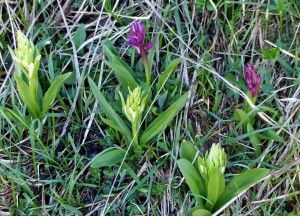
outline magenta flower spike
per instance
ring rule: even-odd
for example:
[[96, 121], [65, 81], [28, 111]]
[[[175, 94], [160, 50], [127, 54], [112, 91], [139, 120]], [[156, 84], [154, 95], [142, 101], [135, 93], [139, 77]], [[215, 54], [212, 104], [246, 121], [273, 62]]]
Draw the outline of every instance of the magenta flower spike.
[[130, 38], [129, 41], [126, 42], [125, 45], [130, 46], [134, 46], [137, 50], [139, 54], [141, 54], [145, 51], [147, 51], [151, 49], [153, 45], [153, 41], [152, 40], [146, 45], [144, 45], [146, 36], [145, 26], [143, 22], [134, 21], [130, 26], [131, 34], [128, 34], [129, 38]]
[[244, 68], [244, 75], [247, 86], [253, 97], [256, 97], [259, 92], [260, 88], [261, 80], [261, 78], [259, 74], [258, 75], [255, 69], [253, 64], [248, 63]]

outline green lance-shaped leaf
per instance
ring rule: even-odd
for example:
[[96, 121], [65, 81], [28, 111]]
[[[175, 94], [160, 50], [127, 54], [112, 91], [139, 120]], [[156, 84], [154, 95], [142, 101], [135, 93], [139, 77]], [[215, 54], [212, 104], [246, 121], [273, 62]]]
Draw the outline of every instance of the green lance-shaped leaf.
[[[79, 25], [79, 26], [75, 32], [74, 36], [73, 38], [76, 49], [78, 50], [83, 43], [85, 42], [86, 36], [86, 30], [84, 25], [83, 24]], [[83, 54], [83, 49], [79, 50], [79, 53], [82, 54]]]
[[106, 167], [107, 166], [109, 167], [114, 165], [120, 162], [124, 159], [126, 152], [122, 149], [112, 148], [108, 148], [110, 149], [107, 149], [95, 156], [96, 157], [92, 160], [91, 165], [94, 168]]
[[89, 84], [94, 95], [100, 105], [105, 113], [113, 124], [117, 125], [118, 128], [122, 130], [123, 135], [125, 136], [125, 140], [128, 145], [131, 143], [132, 139], [131, 132], [128, 128], [125, 123], [110, 105], [105, 98], [96, 85], [93, 80], [89, 77], [88, 80]]
[[283, 142], [283, 138], [277, 134], [274, 130], [266, 130], [268, 131], [264, 131], [262, 134], [258, 134], [258, 137], [262, 139], [274, 140], [279, 142]]
[[[261, 146], [259, 145], [261, 145], [261, 141], [258, 136], [258, 134], [251, 134], [249, 137], [250, 140], [255, 150], [256, 156], [260, 156], [262, 152]], [[249, 121], [247, 124], [247, 132], [250, 133], [254, 131], [254, 129], [252, 125], [251, 125]]]
[[224, 174], [218, 169], [214, 169], [214, 170], [211, 174], [211, 175], [208, 181], [207, 190], [207, 201], [205, 205], [206, 209], [212, 211], [213, 207], [222, 193], [224, 192], [225, 187], [225, 183]]
[[44, 115], [47, 113], [59, 92], [66, 79], [71, 75], [71, 72], [64, 74], [57, 77], [56, 79], [52, 84], [47, 91], [44, 96], [42, 107], [42, 115]]
[[119, 57], [119, 53], [117, 49], [114, 46], [111, 41], [106, 39], [106, 40], [101, 41], [102, 46], [103, 50], [104, 53], [109, 60], [110, 61], [112, 61], [112, 58], [115, 56]]
[[64, 208], [78, 216], [82, 216], [83, 215], [81, 211], [80, 211], [76, 208], [73, 206], [67, 204], [61, 203]]
[[173, 119], [184, 106], [186, 103], [188, 99], [188, 92], [187, 92], [183, 95], [174, 103], [166, 110], [157, 117], [147, 128], [140, 137], [140, 139], [139, 143], [141, 144], [145, 144], [149, 142], [153, 138], [163, 131], [165, 128]]
[[243, 124], [248, 123], [250, 121], [249, 118], [249, 117], [246, 112], [240, 109], [235, 109], [234, 112], [234, 119], [238, 121], [241, 121], [242, 123]]
[[167, 69], [161, 74], [160, 74], [158, 78], [157, 91], [159, 91], [164, 84], [171, 74], [181, 61], [181, 60], [182, 59], [178, 58], [174, 60], [170, 62], [170, 63]]
[[[10, 120], [12, 120], [16, 122], [21, 123], [28, 129], [30, 129], [30, 128], [26, 120], [27, 119], [25, 119], [19, 114], [15, 111], [11, 109], [4, 107], [0, 106], [0, 111], [4, 112], [3, 113], [3, 115]], [[1, 112], [0, 113], [1, 115]]]
[[122, 86], [126, 88], [130, 87], [130, 89], [134, 89], [139, 85], [132, 75], [131, 74], [127, 69], [128, 68], [124, 67], [115, 57], [112, 60], [112, 62], [108, 61], [105, 61], [106, 64], [113, 69], [115, 75], [118, 80], [122, 85]]
[[232, 179], [227, 185], [224, 191], [221, 196], [220, 196], [213, 209], [213, 213], [219, 209], [229, 201], [240, 193], [244, 190], [248, 188], [252, 185], [256, 183], [263, 178], [269, 173], [269, 169], [261, 168], [254, 168], [256, 169], [251, 169], [244, 172], [232, 178]]
[[120, 65], [124, 67], [131, 75], [136, 81], [137, 77], [135, 73], [129, 65], [123, 60], [119, 57], [119, 55], [118, 51], [109, 40], [105, 40], [101, 42], [103, 46], [103, 51], [110, 62], [115, 62], [115, 63]]
[[116, 124], [112, 121], [104, 118], [105, 117], [100, 116], [100, 117], [104, 124], [108, 125], [109, 127], [114, 129], [122, 133], [124, 133], [124, 131]]
[[188, 185], [192, 193], [196, 195], [195, 197], [198, 202], [198, 203], [202, 208], [204, 205], [204, 199], [198, 196], [206, 197], [205, 196], [205, 183], [203, 179], [200, 175], [196, 168], [194, 167], [192, 163], [185, 159], [179, 159], [177, 162], [178, 166]]
[[37, 102], [32, 95], [31, 95], [29, 86], [17, 75], [15, 75], [16, 82], [17, 84], [18, 92], [21, 98], [26, 105], [29, 111], [33, 118], [39, 118], [40, 114], [40, 108]]
[[[192, 163], [195, 159], [196, 153], [197, 155], [197, 150], [195, 146], [191, 143], [188, 141], [184, 140], [181, 145], [180, 150], [180, 158], [182, 159], [186, 159]], [[197, 160], [196, 159], [195, 164], [197, 164]]]

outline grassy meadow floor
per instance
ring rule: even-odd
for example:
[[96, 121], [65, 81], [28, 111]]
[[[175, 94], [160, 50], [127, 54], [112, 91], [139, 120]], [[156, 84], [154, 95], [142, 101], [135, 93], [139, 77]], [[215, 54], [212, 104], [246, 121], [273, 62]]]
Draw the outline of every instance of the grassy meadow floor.
[[[300, 2], [296, 0], [238, 0], [234, 1], [212, 0], [183, 1], [179, 0], [121, 0], [82, 0], [50, 1], [23, 0], [19, 1], [0, 1], [0, 106], [12, 109], [24, 117], [29, 115], [27, 109], [19, 95], [14, 77], [15, 66], [8, 47], [15, 49], [17, 45], [16, 31], [20, 30], [32, 40], [42, 55], [38, 78], [42, 89], [48, 89], [55, 77], [66, 72], [72, 72], [71, 78], [66, 81], [46, 116], [38, 123], [39, 137], [33, 126], [28, 131], [20, 121], [13, 121], [0, 108], [0, 215], [182, 215], [195, 206], [196, 201], [177, 166], [182, 140], [193, 142], [202, 156], [215, 143], [220, 143], [227, 154], [226, 183], [235, 175], [251, 168], [267, 168], [271, 170], [269, 174], [250, 188], [245, 190], [220, 209], [215, 215], [300, 215], [300, 84]], [[120, 56], [135, 71], [142, 71], [143, 66], [135, 49], [124, 45], [128, 38], [129, 26], [135, 19], [145, 22], [148, 42], [153, 38], [154, 43], [149, 55], [153, 55], [152, 68], [152, 80], [156, 82], [157, 77], [167, 68], [173, 59], [180, 58], [181, 62], [162, 87], [167, 94], [155, 95], [159, 98], [151, 106], [151, 116], [157, 116], [180, 96], [189, 91], [188, 102], [168, 126], [152, 142], [137, 149], [139, 157], [110, 167], [92, 168], [90, 162], [99, 153], [111, 147], [127, 148], [119, 134], [103, 122], [104, 113], [91, 90], [88, 80], [90, 76], [112, 106], [118, 107], [120, 84], [108, 64], [104, 49], [103, 40], [111, 41]], [[263, 80], [255, 104], [262, 110], [254, 115], [253, 133], [262, 134], [267, 127], [273, 129], [277, 135], [272, 139], [261, 139], [262, 154], [257, 157], [251, 141], [251, 133], [246, 133], [234, 116], [235, 110], [243, 107], [247, 89], [244, 79], [243, 68], [248, 63], [252, 63]]]

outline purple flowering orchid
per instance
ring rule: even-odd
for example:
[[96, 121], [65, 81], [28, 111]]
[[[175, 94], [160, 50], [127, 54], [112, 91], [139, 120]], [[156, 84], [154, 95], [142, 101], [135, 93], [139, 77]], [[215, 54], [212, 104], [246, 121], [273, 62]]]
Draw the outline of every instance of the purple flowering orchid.
[[126, 42], [125, 45], [130, 46], [134, 46], [137, 50], [139, 54], [141, 54], [145, 51], [147, 51], [151, 49], [153, 45], [153, 41], [152, 40], [146, 45], [144, 45], [146, 36], [145, 26], [143, 22], [134, 21], [130, 26], [131, 34], [128, 34], [129, 38], [130, 37], [129, 41]]
[[255, 69], [253, 64], [248, 63], [244, 68], [244, 75], [246, 83], [250, 92], [253, 97], [256, 97], [259, 92], [260, 88], [261, 80], [261, 78], [259, 74], [258, 75]]

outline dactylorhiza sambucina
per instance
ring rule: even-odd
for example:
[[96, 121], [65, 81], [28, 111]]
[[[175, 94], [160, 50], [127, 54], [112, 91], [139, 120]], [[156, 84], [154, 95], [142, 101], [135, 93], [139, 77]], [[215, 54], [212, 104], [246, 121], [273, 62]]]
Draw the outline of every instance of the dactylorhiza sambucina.
[[248, 63], [244, 68], [244, 73], [245, 81], [250, 92], [253, 97], [256, 97], [260, 90], [261, 78], [259, 74], [256, 71], [253, 64]]
[[132, 136], [134, 137], [133, 146], [136, 147], [138, 146], [138, 137], [137, 133], [138, 131], [138, 127], [140, 126], [142, 118], [142, 114], [145, 108], [147, 97], [143, 97], [143, 93], [140, 86], [137, 86], [132, 92], [129, 87], [129, 93], [125, 103], [125, 101], [121, 92], [119, 92], [121, 98], [123, 111], [127, 118], [131, 123], [132, 129]]
[[32, 41], [30, 41], [21, 31], [17, 31], [17, 38], [18, 46], [14, 51], [10, 49], [11, 54], [13, 59], [15, 60], [17, 64], [15, 76], [17, 76], [22, 77], [22, 73], [23, 74], [27, 77], [30, 90], [31, 93], [34, 100], [37, 100], [38, 95], [37, 94], [39, 84], [38, 75], [38, 71], [39, 69], [41, 56], [38, 49], [35, 46]]
[[151, 84], [151, 76], [150, 69], [148, 66], [148, 60], [146, 52], [147, 51], [151, 49], [153, 45], [153, 40], [152, 40], [147, 44], [145, 45], [146, 36], [146, 32], [144, 23], [140, 21], [134, 21], [129, 27], [131, 31], [131, 34], [128, 34], [130, 40], [126, 42], [125, 45], [130, 46], [132, 46], [136, 48], [142, 59], [143, 64], [145, 69], [146, 81], [146, 93], [147, 95]]
[[33, 42], [28, 39], [21, 31], [17, 31], [17, 36], [18, 48], [11, 52], [13, 58], [18, 64], [20, 66], [24, 69], [23, 71], [29, 80], [30, 79], [35, 76], [39, 68], [39, 67], [41, 56], [38, 49], [34, 46]]

